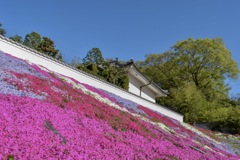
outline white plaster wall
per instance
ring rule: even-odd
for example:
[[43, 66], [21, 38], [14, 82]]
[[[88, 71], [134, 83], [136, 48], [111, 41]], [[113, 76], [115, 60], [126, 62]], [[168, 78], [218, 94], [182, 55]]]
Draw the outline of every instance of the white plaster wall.
[[14, 56], [28, 61], [36, 64], [41, 65], [54, 72], [56, 72], [69, 77], [73, 78], [82, 83], [85, 83], [101, 89], [106, 90], [122, 97], [123, 98], [127, 99], [146, 107], [161, 113], [165, 115], [173, 118], [179, 121], [183, 121], [183, 115], [179, 114], [159, 105], [156, 104], [146, 100], [140, 97], [128, 92], [120, 88], [109, 83], [96, 78], [84, 72], [79, 71], [55, 60], [48, 57], [44, 55], [38, 53], [28, 48], [18, 44], [8, 39], [4, 38], [0, 36], [0, 51], [10, 54]]
[[[129, 92], [131, 92], [132, 93], [140, 96], [140, 86], [144, 85], [135, 78], [135, 77], [130, 74], [128, 74], [129, 80]], [[141, 93], [141, 97], [142, 97], [152, 102], [155, 102], [155, 94], [148, 88], [147, 87], [143, 87]]]
[[132, 94], [140, 95], [139, 85], [140, 87], [140, 85], [138, 81], [130, 74], [128, 74], [129, 80], [129, 92], [134, 93]]
[[148, 88], [147, 87], [143, 87], [142, 89], [142, 93], [141, 96], [146, 99], [150, 100], [151, 98], [151, 101], [155, 103], [157, 101], [155, 99], [156, 97], [153, 91], [152, 91]]

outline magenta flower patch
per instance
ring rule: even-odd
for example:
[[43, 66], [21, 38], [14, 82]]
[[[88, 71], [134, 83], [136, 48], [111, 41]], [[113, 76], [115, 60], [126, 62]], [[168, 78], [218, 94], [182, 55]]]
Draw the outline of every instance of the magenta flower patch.
[[70, 83], [60, 75], [43, 70], [35, 65], [31, 65], [24, 61], [0, 52], [0, 56], [1, 60], [0, 65], [0, 159], [14, 158], [15, 159], [92, 159], [151, 159], [188, 160], [206, 160], [210, 159], [223, 160], [229, 159], [231, 160], [240, 159], [239, 151], [227, 144], [211, 137], [212, 133], [208, 131], [208, 135], [191, 126], [188, 126], [160, 114], [114, 94], [83, 84], [72, 79], [77, 87]]

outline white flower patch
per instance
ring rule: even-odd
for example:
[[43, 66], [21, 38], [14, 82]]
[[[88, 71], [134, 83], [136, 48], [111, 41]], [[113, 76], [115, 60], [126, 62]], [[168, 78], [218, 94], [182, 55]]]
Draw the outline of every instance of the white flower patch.
[[202, 132], [200, 131], [188, 124], [183, 122], [180, 122], [181, 125], [187, 129], [188, 129], [194, 132], [199, 135], [204, 137], [215, 143], [220, 144], [221, 144], [221, 143], [213, 139]]
[[156, 125], [168, 132], [174, 134], [176, 132], [174, 130], [166, 126], [165, 124], [161, 123], [157, 122], [159, 123], [156, 123]]
[[175, 134], [175, 131], [169, 127], [164, 124], [160, 122], [154, 122], [147, 118], [137, 114], [133, 113], [130, 112], [130, 114], [134, 116], [135, 117], [139, 118], [144, 121], [147, 122], [148, 122], [159, 127], [165, 131], [170, 133]]

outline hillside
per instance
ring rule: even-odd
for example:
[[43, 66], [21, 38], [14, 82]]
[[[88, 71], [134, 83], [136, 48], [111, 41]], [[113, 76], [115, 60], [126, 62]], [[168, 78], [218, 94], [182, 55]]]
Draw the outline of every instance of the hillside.
[[75, 80], [52, 72], [43, 67], [32, 64], [4, 53], [0, 52], [0, 150], [0, 159], [94, 159], [155, 159], [153, 160], [167, 159], [171, 160], [212, 159], [222, 160], [229, 159], [240, 159], [240, 136], [233, 136], [213, 133], [209, 131], [198, 129], [192, 126], [175, 120], [162, 115], [135, 103], [103, 90], [98, 89], [85, 84], [80, 83]]

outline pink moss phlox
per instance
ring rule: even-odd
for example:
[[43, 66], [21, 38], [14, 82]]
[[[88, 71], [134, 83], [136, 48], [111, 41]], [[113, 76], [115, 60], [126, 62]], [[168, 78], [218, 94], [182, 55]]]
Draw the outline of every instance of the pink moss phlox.
[[[12, 71], [7, 73], [15, 76], [17, 79], [9, 79], [9, 82], [19, 86], [26, 92], [33, 92], [37, 94], [44, 94], [46, 99], [38, 99], [21, 96], [16, 96], [9, 94], [0, 94], [0, 159], [6, 159], [10, 154], [16, 159], [103, 159], [109, 160], [114, 159], [150, 159], [189, 160], [202, 159], [206, 160], [215, 159], [219, 160], [230, 159], [239, 159], [240, 157], [236, 155], [230, 154], [214, 146], [210, 146], [207, 139], [202, 138], [202, 143], [211, 147], [212, 150], [206, 149], [202, 146], [193, 142], [196, 135], [174, 121], [143, 107], [139, 108], [154, 119], [163, 123], [173, 128], [178, 128], [179, 133], [185, 132], [191, 136], [183, 137], [167, 132], [157, 126], [133, 116], [133, 115], [111, 107], [107, 104], [100, 101], [89, 95], [85, 94], [80, 90], [75, 88], [70, 84], [61, 80], [57, 75], [52, 75], [42, 70], [36, 66], [32, 65], [33, 69], [46, 78], [39, 77], [24, 71], [20, 73]], [[105, 98], [109, 96], [90, 86], [85, 85], [85, 87]], [[58, 134], [46, 127], [46, 121], [51, 122], [51, 126], [56, 130]], [[67, 143], [62, 143], [64, 138]]]

